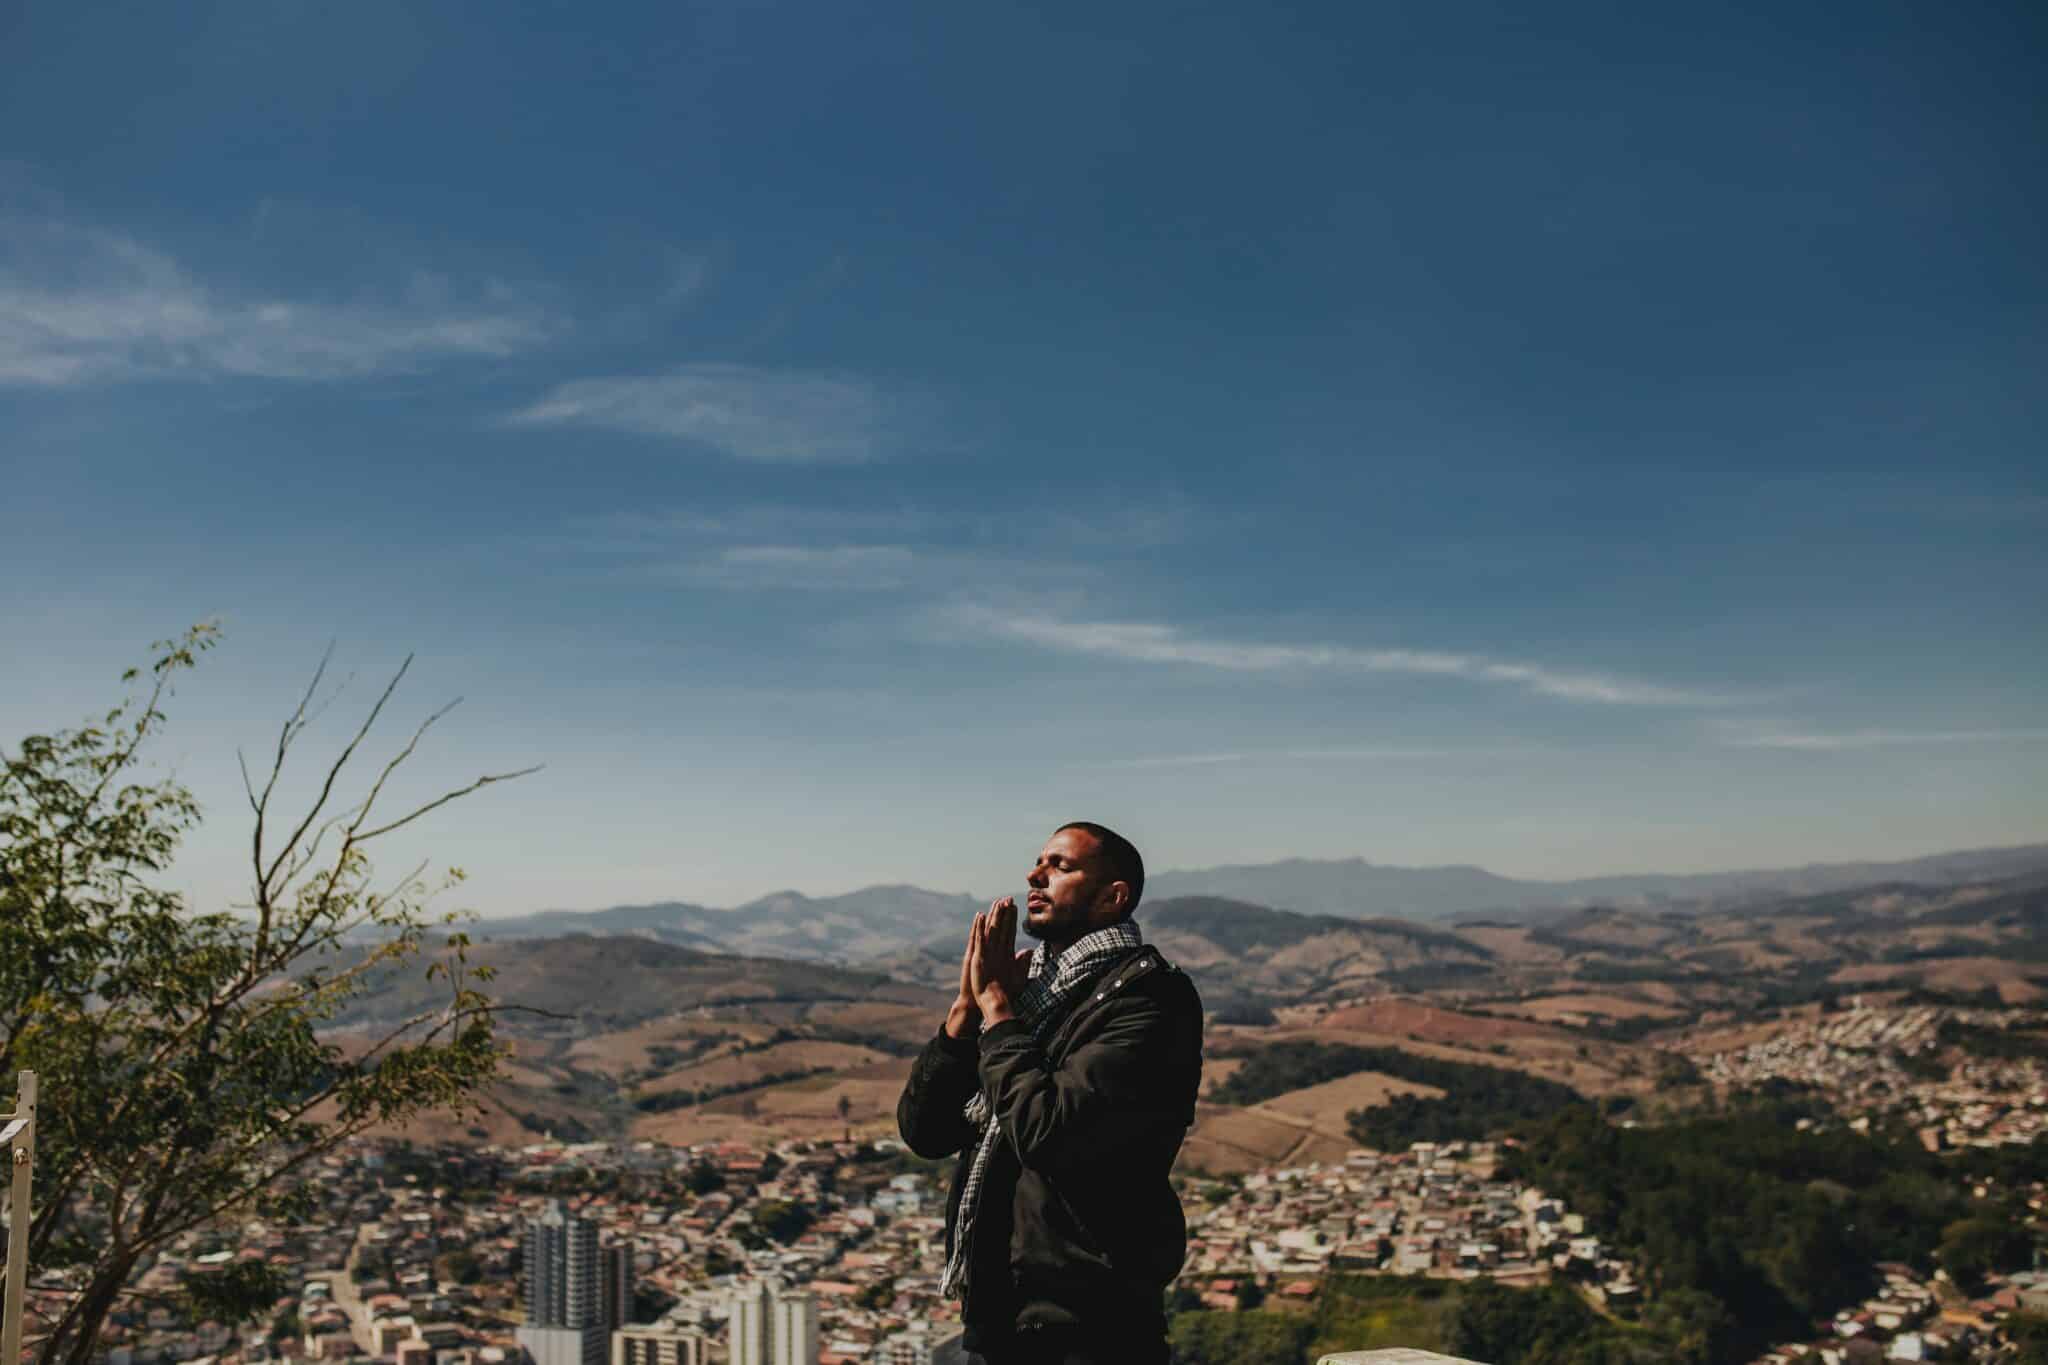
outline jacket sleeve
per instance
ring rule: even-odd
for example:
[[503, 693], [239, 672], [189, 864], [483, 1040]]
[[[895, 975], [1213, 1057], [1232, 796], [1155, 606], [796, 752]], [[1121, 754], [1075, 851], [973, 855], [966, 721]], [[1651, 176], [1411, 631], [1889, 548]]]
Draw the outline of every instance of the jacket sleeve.
[[1170, 1127], [1183, 1128], [1192, 1109], [1192, 1097], [1170, 1097], [1178, 1026], [1168, 1009], [1150, 995], [1134, 994], [1121, 1001], [1099, 1032], [1070, 1051], [1056, 1069], [1028, 1028], [1014, 1019], [984, 1030], [980, 1039], [980, 1073], [996, 1118], [1024, 1166], [1053, 1175], [1077, 1161], [1093, 1160]]
[[975, 1069], [976, 1043], [973, 1038], [955, 1039], [940, 1030], [915, 1061], [896, 1110], [899, 1133], [913, 1154], [930, 1159], [958, 1153], [975, 1135], [964, 1120], [963, 1110], [980, 1083]]

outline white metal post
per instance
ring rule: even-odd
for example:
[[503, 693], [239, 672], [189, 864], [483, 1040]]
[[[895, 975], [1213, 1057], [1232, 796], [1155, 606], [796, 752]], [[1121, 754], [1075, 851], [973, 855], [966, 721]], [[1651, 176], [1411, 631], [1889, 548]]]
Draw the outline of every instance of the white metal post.
[[37, 1080], [34, 1071], [19, 1072], [18, 1102], [14, 1113], [0, 1130], [0, 1150], [7, 1149], [11, 1180], [4, 1305], [0, 1305], [0, 1365], [20, 1365], [30, 1226], [30, 1186], [33, 1169]]

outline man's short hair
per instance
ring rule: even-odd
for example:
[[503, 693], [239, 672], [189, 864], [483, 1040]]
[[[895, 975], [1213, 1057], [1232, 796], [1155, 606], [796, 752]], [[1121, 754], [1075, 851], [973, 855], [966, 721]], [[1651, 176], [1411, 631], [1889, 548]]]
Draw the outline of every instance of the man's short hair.
[[1071, 829], [1088, 833], [1096, 839], [1107, 868], [1109, 881], [1124, 881], [1130, 889], [1130, 899], [1125, 911], [1127, 915], [1134, 912], [1142, 895], [1145, 876], [1143, 859], [1136, 847], [1121, 835], [1103, 825], [1087, 821], [1074, 821], [1061, 826], [1055, 833]]

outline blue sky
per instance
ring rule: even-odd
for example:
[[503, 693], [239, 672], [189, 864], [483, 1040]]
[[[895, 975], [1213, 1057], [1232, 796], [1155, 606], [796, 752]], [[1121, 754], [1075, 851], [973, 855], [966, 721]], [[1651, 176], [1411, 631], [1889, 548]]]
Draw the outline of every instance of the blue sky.
[[1548, 876], [1879, 857], [2048, 836], [2047, 272], [2040, 13], [2034, 6], [924, 5], [325, 6], [268, 2], [143, 7], [26, 3], [0, 9], [1, 736], [54, 727], [101, 708], [149, 640], [217, 616], [227, 641], [181, 691], [161, 757], [209, 806], [179, 874], [201, 899], [235, 895], [245, 835], [233, 751], [264, 749], [327, 642], [357, 679], [308, 738], [308, 759], [408, 650], [419, 653], [389, 735], [459, 694], [416, 767], [414, 790], [539, 761], [544, 773], [476, 796], [391, 856], [459, 862], [486, 913], [904, 881], [989, 894], [1014, 887], [1047, 828], [1075, 816], [1123, 827], [1160, 867], [1350, 854]]

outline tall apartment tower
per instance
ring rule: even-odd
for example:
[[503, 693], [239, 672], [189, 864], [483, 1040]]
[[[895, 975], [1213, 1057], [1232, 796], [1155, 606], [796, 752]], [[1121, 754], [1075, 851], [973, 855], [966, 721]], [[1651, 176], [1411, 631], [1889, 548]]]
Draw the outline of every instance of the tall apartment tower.
[[525, 1239], [525, 1322], [516, 1335], [535, 1365], [607, 1365], [609, 1328], [606, 1322], [597, 1228], [594, 1223], [569, 1212], [560, 1200], [549, 1200], [540, 1215], [529, 1223]]
[[816, 1298], [808, 1292], [792, 1290], [775, 1283], [752, 1282], [738, 1287], [732, 1299], [728, 1330], [729, 1365], [817, 1365], [819, 1320]]
[[809, 1291], [772, 1292], [770, 1298], [772, 1365], [817, 1365], [819, 1350], [819, 1312], [816, 1298]]
[[630, 1242], [605, 1243], [600, 1249], [600, 1272], [601, 1316], [606, 1329], [615, 1331], [633, 1323], [634, 1281], [634, 1249]]
[[731, 1303], [728, 1326], [728, 1365], [770, 1365], [766, 1286], [756, 1282], [740, 1285], [734, 1292]]
[[548, 1200], [540, 1216], [529, 1223], [525, 1239], [526, 1325], [549, 1327], [580, 1327], [600, 1323], [602, 1315], [598, 1233], [595, 1223], [569, 1212], [560, 1200]]

